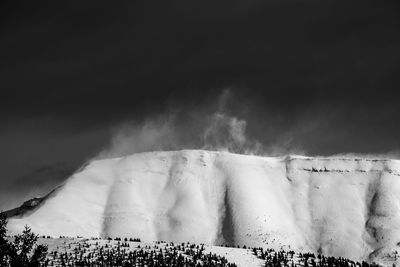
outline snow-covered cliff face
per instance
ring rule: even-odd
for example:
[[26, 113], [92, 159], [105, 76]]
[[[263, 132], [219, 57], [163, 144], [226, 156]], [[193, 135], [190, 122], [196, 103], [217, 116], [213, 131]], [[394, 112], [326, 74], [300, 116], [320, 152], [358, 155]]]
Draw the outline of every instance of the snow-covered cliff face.
[[400, 160], [377, 160], [353, 158], [329, 158], [287, 157], [277, 158], [250, 156], [197, 150], [186, 150], [173, 152], [155, 152], [136, 154], [128, 157], [94, 161], [84, 169], [67, 180], [65, 184], [44, 200], [37, 209], [21, 218], [11, 218], [9, 224], [11, 231], [20, 231], [25, 224], [30, 225], [36, 233], [48, 235], [120, 237], [139, 237], [144, 240], [190, 241], [199, 243], [230, 244], [279, 247], [285, 245], [295, 248], [321, 252], [325, 254], [360, 259], [374, 259], [395, 250], [400, 239]]

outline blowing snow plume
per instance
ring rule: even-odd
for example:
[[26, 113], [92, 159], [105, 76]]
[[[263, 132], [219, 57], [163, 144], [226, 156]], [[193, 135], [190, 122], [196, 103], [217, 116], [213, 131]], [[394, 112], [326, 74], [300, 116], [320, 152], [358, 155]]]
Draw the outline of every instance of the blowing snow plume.
[[246, 121], [239, 119], [235, 117], [231, 117], [221, 113], [217, 113], [212, 115], [208, 127], [204, 130], [203, 137], [203, 143], [204, 141], [203, 149], [211, 150], [226, 151], [238, 153], [243, 154], [256, 154], [260, 153], [261, 149], [261, 144], [256, 141], [251, 141], [247, 138], [246, 133]]
[[165, 117], [163, 116], [153, 119], [149, 119], [140, 124], [133, 122], [125, 123], [114, 131], [110, 145], [97, 156], [100, 158], [119, 157], [141, 152], [167, 150], [175, 149], [178, 143], [178, 133], [174, 121], [173, 115]]
[[156, 116], [147, 119], [140, 123], [136, 122], [126, 122], [115, 129], [109, 146], [101, 152], [96, 158], [104, 158], [117, 157], [129, 155], [136, 153], [154, 151], [165, 151], [187, 149], [202, 149], [220, 151], [225, 151], [242, 154], [266, 154], [261, 143], [248, 137], [246, 133], [246, 128], [247, 124], [246, 120], [231, 115], [227, 106], [231, 98], [231, 94], [229, 90], [224, 90], [218, 99], [217, 104], [216, 111], [210, 112], [196, 110], [184, 111], [181, 112], [175, 111], [166, 112], [166, 114]]

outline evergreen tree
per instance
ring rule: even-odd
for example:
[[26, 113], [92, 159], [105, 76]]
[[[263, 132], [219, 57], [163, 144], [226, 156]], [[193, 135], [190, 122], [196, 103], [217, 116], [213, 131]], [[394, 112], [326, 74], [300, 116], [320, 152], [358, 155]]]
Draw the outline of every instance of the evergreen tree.
[[0, 266], [23, 267], [39, 267], [41, 263], [43, 263], [46, 257], [47, 251], [47, 246], [43, 245], [35, 245], [38, 239], [38, 235], [35, 235], [27, 225], [25, 227], [22, 234], [16, 235], [13, 242], [8, 241], [6, 238], [6, 234], [7, 230], [6, 227], [8, 222], [6, 216], [2, 213], [0, 213]]
[[7, 266], [7, 263], [9, 259], [8, 255], [9, 253], [9, 244], [6, 238], [6, 234], [7, 230], [6, 227], [7, 223], [7, 219], [5, 215], [1, 212], [0, 213], [0, 266]]

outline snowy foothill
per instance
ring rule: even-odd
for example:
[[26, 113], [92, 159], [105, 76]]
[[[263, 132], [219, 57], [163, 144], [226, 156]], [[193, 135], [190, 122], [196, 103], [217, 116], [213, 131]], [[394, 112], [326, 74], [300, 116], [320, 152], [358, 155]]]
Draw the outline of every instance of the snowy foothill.
[[399, 249], [400, 233], [400, 161], [396, 160], [347, 157], [304, 157], [300, 156], [266, 157], [197, 150], [140, 153], [121, 158], [106, 159], [93, 161], [84, 168], [66, 180], [64, 184], [47, 196], [35, 209], [17, 217], [9, 218], [9, 229], [16, 234], [27, 224], [39, 235], [98, 237], [138, 237], [147, 242], [157, 241], [204, 243], [208, 245], [231, 245], [293, 249], [300, 251], [310, 251], [339, 257], [387, 263], [393, 260], [392, 256]]
[[216, 257], [225, 258], [228, 262], [234, 264], [238, 267], [246, 267], [259, 266], [263, 265], [264, 261], [258, 258], [250, 249], [214, 246], [202, 244], [179, 243], [179, 244], [164, 241], [158, 242], [143, 242], [117, 238], [117, 240], [92, 238], [73, 238], [69, 237], [53, 238], [48, 238], [44, 237], [39, 239], [39, 244], [43, 244], [48, 246], [47, 264], [53, 266], [61, 266], [67, 264], [74, 264], [74, 260], [85, 260], [94, 261], [98, 260], [100, 252], [105, 258], [109, 251], [115, 253], [124, 253], [127, 255], [131, 252], [137, 252], [141, 251], [149, 253], [154, 253], [162, 251], [164, 255], [170, 250], [182, 255], [186, 258], [191, 258], [190, 254], [187, 250], [198, 252], [199, 248], [203, 249], [201, 255], [215, 255]]

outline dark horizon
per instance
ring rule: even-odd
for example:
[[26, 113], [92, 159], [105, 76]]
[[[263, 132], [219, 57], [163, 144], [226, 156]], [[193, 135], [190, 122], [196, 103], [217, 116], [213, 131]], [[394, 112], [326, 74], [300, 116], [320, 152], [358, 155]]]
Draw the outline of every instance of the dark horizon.
[[47, 1], [36, 3], [25, 1], [3, 1], [0, 5], [0, 79], [1, 83], [0, 100], [0, 154], [0, 209], [8, 209], [35, 195], [41, 195], [60, 183], [81, 165], [108, 146], [116, 129], [127, 123], [141, 127], [149, 121], [163, 122], [171, 114], [174, 131], [184, 132], [175, 142], [190, 148], [201, 147], [202, 143], [198, 134], [206, 124], [205, 118], [217, 112], [221, 94], [228, 90], [230, 95], [223, 111], [228, 116], [246, 122], [246, 137], [258, 141], [268, 150], [276, 146], [280, 152], [299, 151], [308, 155], [332, 155], [340, 153], [389, 154], [395, 157], [400, 149], [400, 109], [398, 93], [400, 86], [400, 5], [398, 1], [287, 0], [247, 1], [189, 1], [130, 1], [115, 3], [100, 1], [70, 1], [66, 3]]

